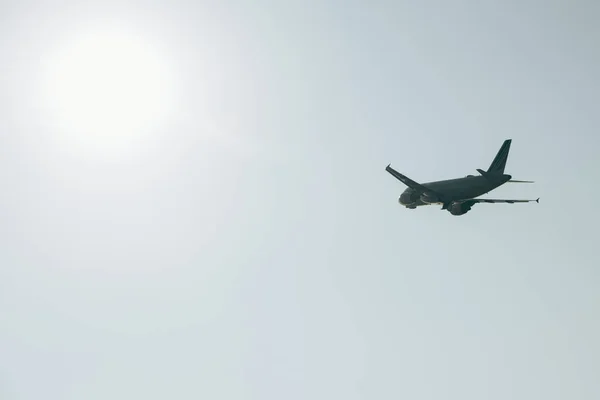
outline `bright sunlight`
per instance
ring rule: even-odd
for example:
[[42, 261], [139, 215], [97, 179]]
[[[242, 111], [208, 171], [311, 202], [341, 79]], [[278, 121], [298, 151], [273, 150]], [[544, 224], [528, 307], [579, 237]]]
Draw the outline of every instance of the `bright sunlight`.
[[167, 118], [172, 109], [172, 74], [160, 53], [140, 37], [127, 31], [111, 29], [106, 31], [98, 30], [78, 35], [56, 50], [47, 61], [42, 91], [43, 100], [56, 127], [68, 144], [78, 146], [78, 150], [111, 156], [121, 153], [135, 151], [135, 147], [142, 144]]

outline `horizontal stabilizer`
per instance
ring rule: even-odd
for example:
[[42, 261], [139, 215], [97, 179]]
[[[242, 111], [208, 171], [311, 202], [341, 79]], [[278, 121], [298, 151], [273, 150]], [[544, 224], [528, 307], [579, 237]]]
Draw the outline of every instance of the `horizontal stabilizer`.
[[487, 172], [482, 170], [483, 169], [476, 169], [483, 177], [487, 177], [488, 175], [488, 173]]
[[507, 182], [518, 183], [536, 183], [533, 181], [517, 180], [510, 180]]

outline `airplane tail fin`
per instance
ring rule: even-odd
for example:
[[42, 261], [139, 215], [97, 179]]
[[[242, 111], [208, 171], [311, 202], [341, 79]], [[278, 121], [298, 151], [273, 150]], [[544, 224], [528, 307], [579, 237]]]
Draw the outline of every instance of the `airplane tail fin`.
[[486, 172], [493, 175], [500, 175], [504, 174], [504, 171], [506, 164], [511, 144], [512, 139], [505, 140], [494, 159]]

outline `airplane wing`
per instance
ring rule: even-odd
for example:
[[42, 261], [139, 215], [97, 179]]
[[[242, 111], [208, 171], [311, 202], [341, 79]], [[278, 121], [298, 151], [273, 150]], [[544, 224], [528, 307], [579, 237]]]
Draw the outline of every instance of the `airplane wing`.
[[439, 198], [443, 197], [438, 193], [420, 184], [401, 174], [390, 166], [390, 164], [386, 167], [386, 171], [409, 187], [414, 189], [421, 193], [428, 193], [434, 195]]
[[501, 199], [494, 199], [474, 198], [476, 199], [471, 199], [455, 201], [461, 203], [471, 205], [471, 206], [477, 203], [511, 203], [509, 204], [515, 203], [534, 202], [539, 203], [539, 198], [535, 200], [523, 200]]

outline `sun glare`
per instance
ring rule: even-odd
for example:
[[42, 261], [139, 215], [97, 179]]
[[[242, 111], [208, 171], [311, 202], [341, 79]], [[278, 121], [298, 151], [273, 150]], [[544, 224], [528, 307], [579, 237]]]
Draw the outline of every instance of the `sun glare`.
[[111, 30], [90, 32], [80, 35], [55, 51], [47, 62], [42, 87], [43, 102], [58, 130], [70, 145], [84, 146], [80, 150], [112, 155], [128, 150], [149, 138], [149, 134], [160, 127], [170, 113], [172, 105], [172, 77], [163, 57], [151, 45], [138, 36], [122, 31]]

